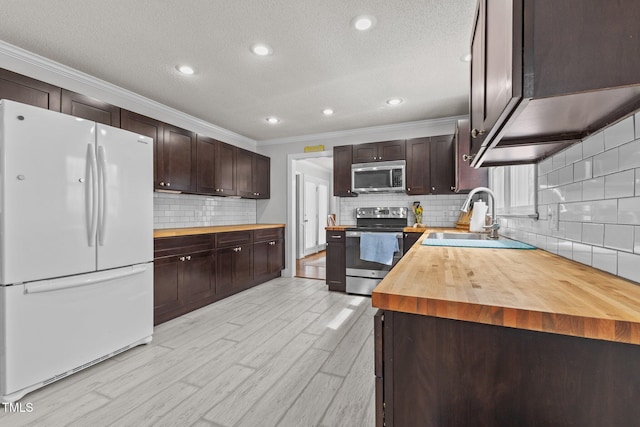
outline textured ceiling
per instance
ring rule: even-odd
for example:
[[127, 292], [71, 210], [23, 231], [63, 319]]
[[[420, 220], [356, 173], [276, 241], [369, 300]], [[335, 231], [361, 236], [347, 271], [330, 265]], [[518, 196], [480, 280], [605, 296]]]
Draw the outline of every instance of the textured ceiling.
[[[468, 51], [476, 0], [113, 0], [0, 0], [0, 39], [134, 92], [201, 119], [256, 140], [271, 139], [468, 114], [469, 64], [459, 60]], [[375, 15], [378, 23], [369, 31], [357, 32], [350, 25], [352, 18], [361, 14]], [[254, 42], [266, 42], [273, 48], [273, 56], [257, 57], [248, 50]], [[188, 63], [197, 70], [194, 76], [182, 76], [174, 68], [177, 63]], [[401, 96], [405, 101], [395, 108], [386, 104], [385, 99]], [[277, 116], [282, 122], [271, 126], [264, 121], [267, 116]], [[326, 117], [320, 112], [327, 106], [335, 110], [334, 116]]]

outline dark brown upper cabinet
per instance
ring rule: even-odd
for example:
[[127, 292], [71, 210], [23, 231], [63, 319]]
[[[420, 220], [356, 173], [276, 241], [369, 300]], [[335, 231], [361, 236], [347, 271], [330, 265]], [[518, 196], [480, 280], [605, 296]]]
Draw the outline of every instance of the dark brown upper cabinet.
[[61, 112], [67, 114], [77, 117], [120, 128], [121, 116], [120, 108], [102, 101], [64, 89], [62, 89], [61, 102]]
[[456, 125], [456, 131], [454, 141], [454, 148], [455, 154], [454, 159], [455, 181], [455, 192], [466, 192], [478, 187], [484, 187], [488, 186], [488, 168], [474, 168], [470, 166], [470, 153], [471, 155], [469, 120], [459, 120]]
[[236, 147], [227, 144], [209, 137], [197, 135], [196, 149], [197, 167], [197, 174], [196, 178], [198, 194], [206, 194], [226, 196], [232, 196], [236, 195], [235, 181]]
[[414, 138], [406, 141], [406, 158], [407, 162], [406, 177], [406, 193], [412, 195], [437, 194], [452, 194], [454, 189], [454, 151], [452, 135], [442, 135], [441, 136]]
[[0, 99], [6, 99], [38, 107], [56, 111], [61, 111], [61, 88], [3, 69], [0, 69]]
[[472, 31], [471, 61], [470, 123], [472, 165], [488, 166], [534, 162], [558, 151], [632, 112], [640, 107], [640, 56], [637, 49], [640, 36], [640, 2], [599, 0], [587, 1], [555, 0], [479, 0]]
[[236, 178], [237, 194], [242, 197], [246, 198], [261, 199], [268, 199], [270, 196], [270, 158], [242, 149], [238, 149], [236, 160]]
[[396, 140], [392, 141], [386, 141], [353, 145], [353, 159], [352, 163], [361, 163], [381, 161], [404, 160], [405, 158], [405, 140]]
[[343, 146], [335, 146], [333, 149], [333, 174], [334, 196], [347, 197], [357, 196], [351, 190], [351, 170], [353, 154], [353, 150], [352, 145], [347, 145]]
[[121, 128], [151, 137], [154, 141], [154, 188], [158, 189], [191, 192], [196, 192], [196, 134], [191, 132], [127, 110], [121, 110]]

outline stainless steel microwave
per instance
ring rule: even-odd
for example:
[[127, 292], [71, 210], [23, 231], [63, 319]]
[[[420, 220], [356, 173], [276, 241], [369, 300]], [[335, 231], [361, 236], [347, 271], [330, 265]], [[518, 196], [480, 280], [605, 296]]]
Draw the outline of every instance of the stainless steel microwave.
[[405, 192], [406, 160], [399, 160], [397, 161], [390, 161], [352, 164], [352, 191], [356, 193], [381, 192]]

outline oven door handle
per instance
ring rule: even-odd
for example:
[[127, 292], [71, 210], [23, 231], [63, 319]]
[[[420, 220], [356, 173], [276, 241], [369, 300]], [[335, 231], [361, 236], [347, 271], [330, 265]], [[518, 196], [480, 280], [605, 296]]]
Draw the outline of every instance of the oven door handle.
[[[359, 231], [348, 231], [347, 230], [346, 235], [347, 238], [352, 237], [360, 238], [363, 232]], [[403, 233], [401, 232], [396, 232], [395, 235], [396, 238], [403, 238]], [[369, 232], [372, 233], [378, 233], [376, 232]]]

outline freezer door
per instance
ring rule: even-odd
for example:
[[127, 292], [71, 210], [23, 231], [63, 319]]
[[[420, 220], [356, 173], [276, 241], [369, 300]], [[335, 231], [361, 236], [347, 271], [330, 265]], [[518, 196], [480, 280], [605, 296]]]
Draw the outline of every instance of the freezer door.
[[97, 229], [98, 259], [98, 270], [113, 268], [151, 261], [153, 256], [153, 142], [151, 138], [120, 129], [97, 124], [97, 153], [99, 192], [98, 225]]
[[92, 162], [91, 154], [95, 141], [95, 123], [48, 110], [4, 100], [0, 104], [0, 156], [1, 162], [0, 205], [0, 272], [1, 284], [24, 282], [94, 271], [96, 267], [96, 250], [91, 241], [92, 210], [94, 206], [92, 196], [93, 179], [92, 170], [88, 165]]

